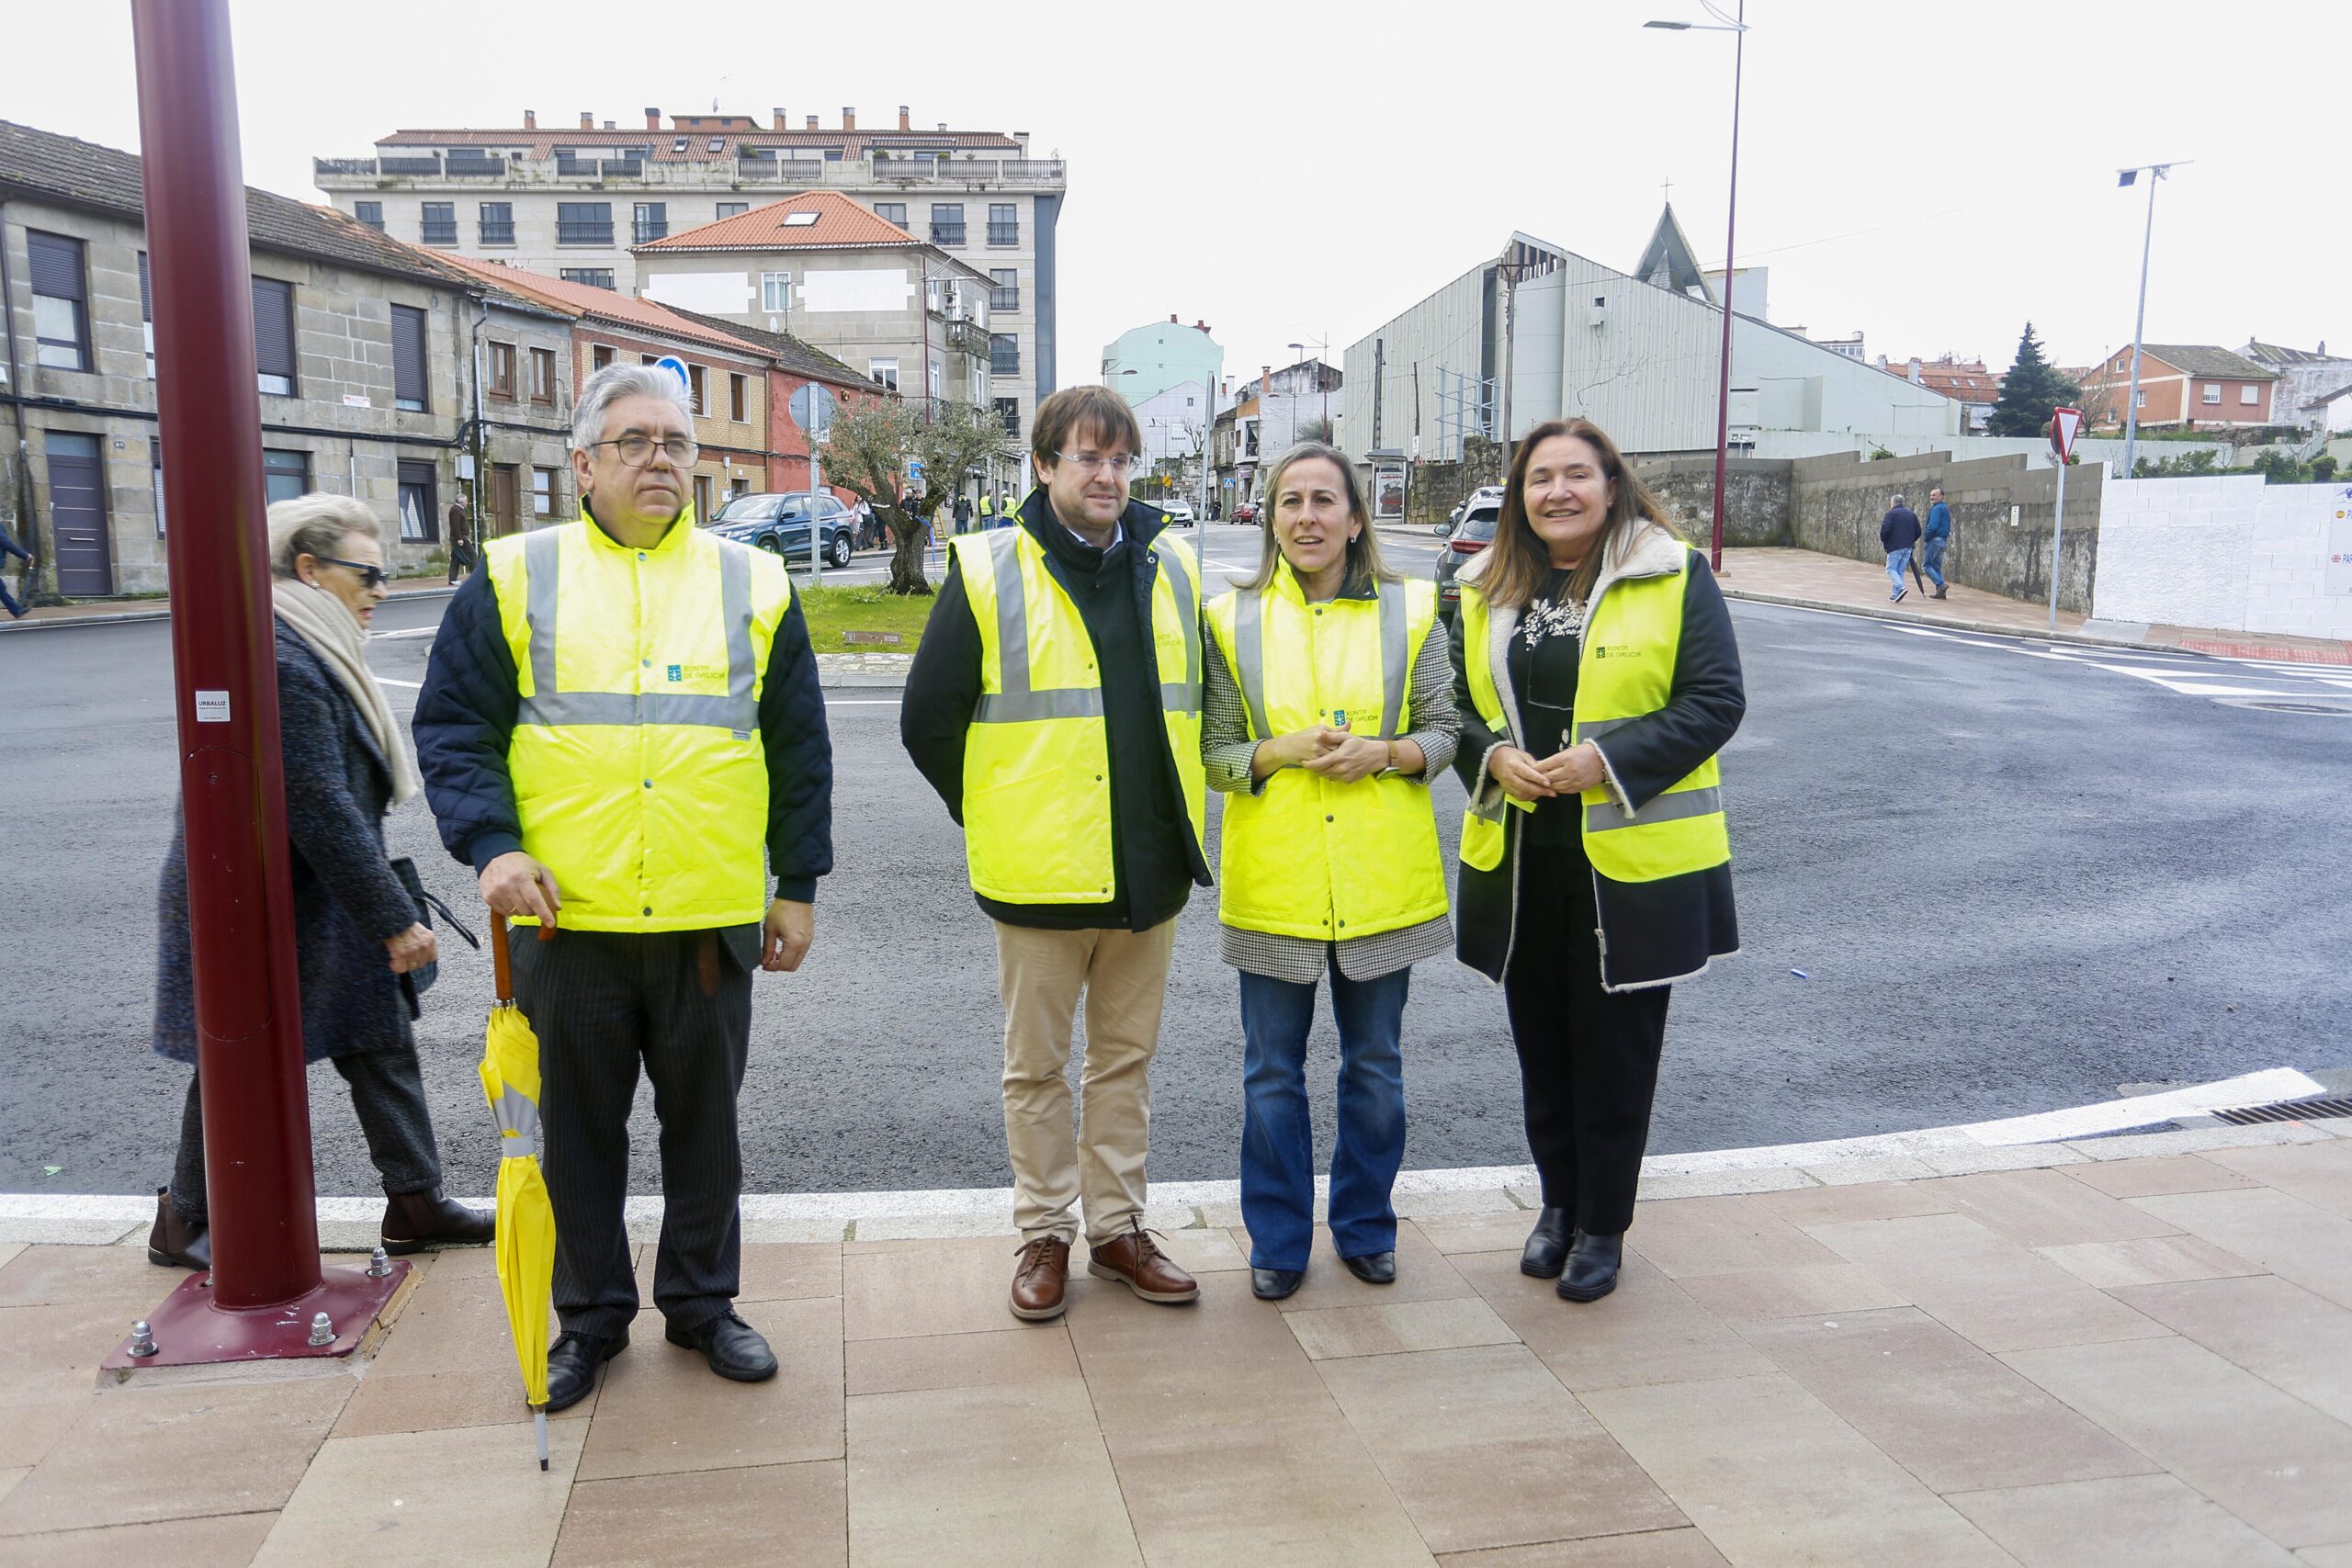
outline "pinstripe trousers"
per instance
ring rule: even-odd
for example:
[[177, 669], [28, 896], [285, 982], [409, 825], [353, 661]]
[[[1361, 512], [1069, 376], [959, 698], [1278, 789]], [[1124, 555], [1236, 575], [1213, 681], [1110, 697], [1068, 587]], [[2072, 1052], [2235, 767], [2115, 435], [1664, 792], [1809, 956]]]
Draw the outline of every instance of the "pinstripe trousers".
[[729, 1310], [739, 1287], [741, 1165], [736, 1105], [747, 1062], [755, 941], [746, 948], [738, 931], [627, 933], [565, 931], [543, 943], [533, 928], [510, 931], [517, 1001], [541, 1043], [543, 1169], [557, 1228], [553, 1301], [563, 1329], [611, 1338], [628, 1326], [640, 1304], [624, 1224], [630, 1148], [628, 1126], [641, 1066], [654, 1090], [664, 1205], [653, 1283], [654, 1303], [669, 1322], [691, 1328]]

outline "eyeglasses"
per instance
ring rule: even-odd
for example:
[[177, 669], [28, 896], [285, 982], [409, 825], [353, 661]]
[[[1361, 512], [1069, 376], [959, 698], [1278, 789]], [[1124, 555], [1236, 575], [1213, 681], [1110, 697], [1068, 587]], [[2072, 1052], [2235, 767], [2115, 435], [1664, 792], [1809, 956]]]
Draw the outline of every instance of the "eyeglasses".
[[628, 467], [641, 468], [649, 463], [657, 446], [666, 455], [673, 468], [687, 468], [696, 461], [699, 452], [698, 443], [690, 437], [673, 436], [658, 443], [641, 433], [632, 433], [619, 438], [590, 443], [591, 447], [608, 446], [616, 447], [620, 460]]
[[1142, 460], [1138, 456], [1116, 456], [1102, 457], [1057, 453], [1057, 457], [1084, 472], [1106, 471], [1114, 477], [1122, 477], [1132, 472]]
[[316, 558], [322, 564], [340, 566], [359, 574], [365, 589], [373, 590], [386, 583], [389, 577], [382, 568], [370, 564], [334, 558]]

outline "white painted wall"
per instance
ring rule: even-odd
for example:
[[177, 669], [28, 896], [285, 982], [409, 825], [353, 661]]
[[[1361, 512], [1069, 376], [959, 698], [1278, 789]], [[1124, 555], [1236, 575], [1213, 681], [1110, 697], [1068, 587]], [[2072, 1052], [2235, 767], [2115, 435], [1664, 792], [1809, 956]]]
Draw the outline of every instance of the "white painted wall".
[[755, 308], [757, 301], [757, 279], [740, 271], [657, 274], [645, 278], [642, 296], [659, 302], [709, 315], [733, 316]]
[[796, 276], [797, 309], [811, 313], [858, 311], [891, 312], [912, 310], [917, 286], [910, 274], [900, 268], [842, 270], [811, 268]]
[[2256, 477], [2109, 480], [2103, 487], [2093, 614], [2099, 619], [2352, 640], [2352, 484], [2268, 486]]

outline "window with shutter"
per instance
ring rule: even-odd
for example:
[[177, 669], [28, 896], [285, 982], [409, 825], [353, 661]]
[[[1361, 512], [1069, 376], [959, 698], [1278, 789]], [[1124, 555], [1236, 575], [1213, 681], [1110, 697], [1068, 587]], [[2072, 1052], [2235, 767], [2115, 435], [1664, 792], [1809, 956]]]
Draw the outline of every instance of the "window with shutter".
[[[420, 308], [394, 305], [390, 309], [395, 384], [395, 407], [402, 411], [424, 412], [428, 408], [425, 312]], [[510, 349], [507, 395], [511, 396], [512, 368]]]
[[729, 418], [734, 423], [748, 423], [747, 409], [747, 378], [741, 374], [731, 374], [729, 378]]
[[553, 349], [534, 347], [530, 351], [531, 375], [531, 397], [535, 403], [551, 405], [555, 402], [556, 381], [556, 355]]
[[27, 248], [33, 295], [37, 363], [43, 367], [78, 371], [94, 369], [89, 337], [83, 242], [70, 237], [27, 231]]
[[266, 394], [294, 396], [297, 374], [292, 284], [257, 276], [251, 279], [259, 389]]
[[488, 344], [490, 371], [490, 393], [492, 397], [513, 401], [516, 392], [516, 361], [514, 345], [492, 341]]

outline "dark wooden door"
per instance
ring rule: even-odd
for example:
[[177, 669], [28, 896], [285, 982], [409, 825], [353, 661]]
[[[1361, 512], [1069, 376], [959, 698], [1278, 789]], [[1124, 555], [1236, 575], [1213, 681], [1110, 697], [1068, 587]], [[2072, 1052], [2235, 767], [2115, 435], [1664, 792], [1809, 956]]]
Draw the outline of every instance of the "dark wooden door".
[[51, 431], [46, 440], [52, 530], [59, 592], [69, 597], [104, 596], [113, 592], [104, 468], [97, 436]]
[[514, 533], [517, 526], [518, 487], [516, 468], [510, 465], [493, 465], [492, 470], [492, 536], [502, 536]]

